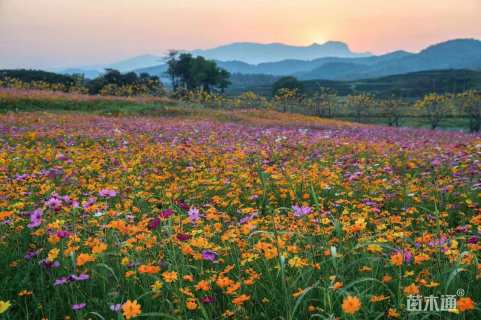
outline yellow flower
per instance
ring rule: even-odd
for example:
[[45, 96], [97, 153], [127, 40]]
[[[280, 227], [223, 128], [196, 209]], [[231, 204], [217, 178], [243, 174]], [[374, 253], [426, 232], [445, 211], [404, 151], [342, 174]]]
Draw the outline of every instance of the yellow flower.
[[343, 299], [342, 305], [342, 309], [344, 313], [349, 314], [353, 314], [357, 313], [360, 309], [362, 304], [361, 303], [360, 299], [358, 297], [354, 297], [349, 295]]
[[158, 292], [162, 289], [163, 285], [159, 280], [156, 280], [151, 286], [152, 291], [157, 292]]
[[1, 300], [0, 303], [0, 314], [2, 314], [6, 312], [10, 307], [11, 305], [10, 301], [5, 301]]
[[141, 305], [137, 303], [137, 301], [136, 300], [132, 301], [131, 300], [127, 300], [122, 306], [123, 314], [126, 319], [130, 319], [135, 317], [141, 314]]
[[60, 251], [58, 248], [53, 248], [55, 249], [51, 249], [48, 254], [47, 259], [49, 262], [53, 262], [57, 258]]

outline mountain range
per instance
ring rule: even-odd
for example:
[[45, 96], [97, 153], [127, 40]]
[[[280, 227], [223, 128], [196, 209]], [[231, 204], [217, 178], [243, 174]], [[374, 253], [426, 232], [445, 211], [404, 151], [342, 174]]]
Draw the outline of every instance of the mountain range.
[[[190, 53], [194, 55], [200, 55], [216, 61], [218, 65], [232, 73], [249, 74], [259, 74], [279, 76], [293, 75], [302, 80], [322, 79], [327, 80], [350, 80], [367, 79], [391, 75], [429, 70], [458, 69], [481, 70], [481, 41], [473, 39], [456, 39], [429, 46], [418, 53], [402, 51], [397, 51], [381, 55], [372, 55], [368, 53], [353, 53], [345, 43], [330, 41], [323, 44], [315, 44], [304, 47], [277, 44], [235, 43], [207, 50], [195, 50]], [[161, 77], [165, 77], [166, 66], [162, 56], [144, 55], [118, 62], [104, 67], [117, 69], [123, 72], [127, 71], [144, 72]], [[101, 72], [101, 68], [87, 68], [86, 70]], [[82, 68], [75, 71], [82, 72]]]

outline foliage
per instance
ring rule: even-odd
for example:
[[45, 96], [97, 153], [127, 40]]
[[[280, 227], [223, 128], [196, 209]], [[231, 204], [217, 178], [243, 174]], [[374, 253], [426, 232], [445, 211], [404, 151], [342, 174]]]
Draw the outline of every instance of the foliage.
[[349, 110], [353, 112], [355, 117], [356, 121], [361, 121], [363, 117], [368, 114], [370, 108], [372, 108], [374, 103], [374, 99], [372, 95], [364, 93], [361, 93], [356, 95], [351, 95], [347, 97], [346, 104]]
[[294, 90], [296, 91], [298, 95], [303, 94], [304, 90], [304, 87], [302, 83], [294, 77], [290, 76], [286, 76], [281, 78], [272, 84], [272, 95], [274, 96], [279, 95], [279, 91], [283, 89], [287, 89]]
[[469, 117], [470, 123], [470, 132], [479, 132], [481, 129], [481, 91], [476, 91], [470, 90], [459, 94], [454, 97], [455, 103], [460, 107], [459, 111], [463, 114], [465, 114]]
[[425, 111], [430, 121], [432, 129], [436, 129], [443, 118], [447, 116], [452, 109], [451, 100], [451, 96], [439, 95], [435, 93], [432, 93], [427, 95], [421, 99], [417, 101], [416, 106], [421, 109]]
[[213, 89], [217, 89], [222, 93], [230, 85], [229, 78], [230, 74], [226, 70], [219, 68], [215, 62], [204, 58], [200, 56], [194, 58], [191, 54], [185, 53], [180, 54], [177, 59], [177, 53], [173, 52], [170, 56], [168, 62], [168, 74], [171, 78], [174, 90], [175, 91], [180, 87], [185, 90], [190, 91], [202, 90], [210, 93]]

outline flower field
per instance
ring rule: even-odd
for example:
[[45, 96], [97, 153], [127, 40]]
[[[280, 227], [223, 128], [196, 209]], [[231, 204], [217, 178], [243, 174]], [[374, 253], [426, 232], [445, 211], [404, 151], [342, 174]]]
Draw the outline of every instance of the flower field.
[[[206, 117], [116, 117], [68, 113], [12, 113], [0, 115], [0, 319], [129, 319], [137, 317], [160, 319], [481, 319], [481, 136], [462, 133], [368, 126], [267, 111], [236, 111], [222, 120]], [[408, 301], [421, 296], [422, 310], [413, 310]], [[456, 305], [445, 306], [446, 296], [455, 296]], [[424, 300], [430, 296], [437, 297], [435, 308]]]

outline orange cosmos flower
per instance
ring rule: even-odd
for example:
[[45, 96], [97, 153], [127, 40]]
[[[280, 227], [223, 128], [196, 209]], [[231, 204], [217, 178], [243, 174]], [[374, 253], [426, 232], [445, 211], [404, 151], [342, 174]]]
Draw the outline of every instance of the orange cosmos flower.
[[165, 271], [167, 272], [162, 273], [162, 276], [165, 282], [170, 283], [171, 283], [177, 280], [177, 272], [171, 271], [173, 272], [169, 272]]
[[460, 312], [464, 312], [469, 310], [473, 310], [475, 309], [475, 305], [473, 301], [470, 297], [462, 297], [464, 298], [460, 298], [457, 302], [457, 308]]
[[138, 270], [140, 273], [155, 274], [161, 271], [159, 266], [145, 265], [141, 265], [138, 269]]
[[392, 264], [396, 266], [401, 266], [403, 262], [403, 257], [402, 253], [398, 252], [394, 254], [392, 254], [390, 259]]
[[419, 288], [413, 283], [410, 285], [405, 287], [404, 290], [403, 290], [406, 295], [415, 295], [419, 294]]
[[135, 317], [141, 314], [141, 305], [137, 303], [137, 300], [131, 301], [132, 300], [127, 300], [122, 306], [123, 314], [126, 319], [130, 319]]
[[344, 313], [349, 314], [353, 314], [357, 313], [360, 309], [362, 304], [361, 303], [360, 299], [358, 297], [354, 297], [349, 295], [343, 299], [342, 305], [342, 309]]
[[241, 305], [245, 302], [249, 300], [250, 300], [250, 296], [243, 294], [237, 297], [232, 300], [232, 303], [236, 305]]
[[82, 253], [78, 255], [76, 261], [77, 266], [82, 266], [89, 262], [91, 262], [95, 261], [95, 258], [91, 255], [83, 253]]
[[201, 291], [209, 291], [210, 289], [210, 285], [208, 281], [204, 280], [200, 281], [196, 286], [196, 290]]

